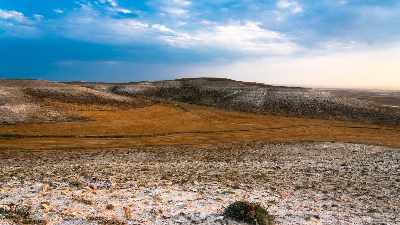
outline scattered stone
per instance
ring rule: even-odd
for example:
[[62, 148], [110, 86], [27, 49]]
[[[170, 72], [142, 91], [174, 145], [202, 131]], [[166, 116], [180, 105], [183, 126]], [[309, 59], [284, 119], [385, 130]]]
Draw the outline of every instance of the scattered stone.
[[64, 213], [62, 217], [65, 218], [69, 213], [73, 211], [73, 209], [72, 208], [68, 208]]
[[[270, 144], [248, 147], [234, 146], [203, 149], [198, 147], [189, 147], [184, 150], [173, 147], [154, 148], [150, 151], [141, 149], [125, 150], [92, 151], [88, 153], [77, 153], [79, 157], [70, 153], [34, 158], [22, 157], [17, 160], [0, 160], [1, 185], [3, 193], [0, 197], [0, 210], [12, 211], [22, 207], [34, 218], [41, 218], [49, 223], [61, 224], [82, 223], [104, 224], [113, 221], [113, 217], [117, 217], [120, 224], [174, 224], [207, 224], [214, 225], [224, 223], [235, 225], [239, 224], [220, 216], [223, 208], [234, 201], [241, 200], [260, 202], [275, 217], [276, 224], [334, 224], [338, 221], [348, 224], [400, 224], [400, 219], [396, 213], [399, 209], [400, 201], [396, 196], [399, 183], [400, 169], [398, 162], [400, 158], [400, 150], [391, 148], [354, 144], [332, 143], [292, 143], [288, 144]], [[85, 188], [70, 188], [70, 181], [81, 180], [88, 184]], [[29, 182], [25, 185], [20, 185], [20, 180], [11, 178], [13, 174], [24, 174]], [[82, 179], [76, 176], [82, 171], [92, 174], [99, 179]], [[113, 189], [99, 188], [94, 191], [90, 186], [100, 187], [104, 184], [111, 183], [106, 181], [112, 181]], [[57, 189], [50, 183], [46, 193], [42, 193], [44, 185], [50, 180], [58, 185]], [[161, 167], [168, 176], [168, 180], [159, 180]], [[149, 168], [151, 172], [144, 173], [140, 168]], [[340, 165], [344, 160], [349, 164], [345, 167]], [[17, 201], [21, 206], [9, 204]], [[36, 174], [40, 174], [42, 178], [38, 179]], [[182, 179], [188, 181], [182, 185]], [[197, 186], [194, 181], [203, 184]]]
[[129, 207], [124, 207], [125, 216], [127, 219], [131, 219], [132, 217], [132, 216], [130, 212], [131, 208]]
[[41, 208], [45, 210], [45, 212], [49, 212], [50, 210], [50, 206], [48, 204], [44, 203], [42, 203], [41, 206]]

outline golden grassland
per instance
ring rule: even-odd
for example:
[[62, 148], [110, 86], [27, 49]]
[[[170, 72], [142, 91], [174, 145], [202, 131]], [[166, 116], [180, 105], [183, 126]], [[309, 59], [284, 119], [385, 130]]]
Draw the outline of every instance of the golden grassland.
[[68, 113], [90, 118], [88, 121], [80, 121], [48, 124], [4, 125], [0, 126], [0, 133], [22, 135], [18, 137], [4, 137], [0, 139], [0, 149], [41, 149], [64, 148], [111, 148], [152, 145], [201, 144], [209, 143], [258, 141], [263, 142], [331, 141], [336, 142], [347, 142], [400, 147], [400, 128], [353, 122], [276, 116], [228, 111], [202, 106], [177, 103], [187, 109], [187, 112], [174, 104], [156, 104], [145, 108], [129, 109], [121, 109], [109, 107], [100, 111], [98, 107], [93, 107], [62, 104]]

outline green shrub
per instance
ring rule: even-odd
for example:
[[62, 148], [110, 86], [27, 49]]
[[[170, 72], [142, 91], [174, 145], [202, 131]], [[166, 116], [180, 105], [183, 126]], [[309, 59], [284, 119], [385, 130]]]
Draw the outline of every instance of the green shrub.
[[268, 210], [261, 205], [262, 204], [252, 202], [244, 201], [236, 201], [228, 206], [223, 213], [224, 217], [230, 218], [237, 221], [241, 222], [245, 222], [250, 224], [267, 225], [272, 225], [273, 223], [273, 219], [272, 215], [269, 214]]

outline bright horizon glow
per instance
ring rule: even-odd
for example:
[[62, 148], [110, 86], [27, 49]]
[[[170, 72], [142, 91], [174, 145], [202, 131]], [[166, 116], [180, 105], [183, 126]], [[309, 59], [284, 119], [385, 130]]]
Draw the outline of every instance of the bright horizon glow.
[[[355, 54], [339, 54], [328, 56], [317, 56], [287, 57], [284, 62], [279, 58], [272, 58], [235, 63], [227, 66], [218, 68], [212, 67], [193, 68], [189, 73], [196, 77], [202, 74], [208, 74], [212, 77], [223, 77], [252, 82], [256, 82], [265, 83], [265, 77], [268, 76], [268, 80], [267, 84], [309, 87], [328, 87], [337, 88], [341, 87], [352, 88], [365, 88], [400, 89], [400, 54], [400, 45], [393, 48]], [[248, 76], [243, 76], [243, 74], [248, 74]], [[228, 72], [229, 76], [224, 75]]]
[[399, 40], [400, 2], [396, 0], [342, 1], [283, 0], [211, 1], [207, 0], [199, 2], [179, 0], [170, 1], [164, 0], [138, 1], [116, 0], [42, 1], [38, 2], [5, 0], [0, 2], [0, 62], [1, 78], [40, 79], [55, 81], [70, 81], [129, 82], [151, 80], [177, 79], [187, 77], [223, 77], [236, 80], [293, 86], [320, 87], [352, 87], [356, 88], [371, 87], [400, 87], [400, 44]]

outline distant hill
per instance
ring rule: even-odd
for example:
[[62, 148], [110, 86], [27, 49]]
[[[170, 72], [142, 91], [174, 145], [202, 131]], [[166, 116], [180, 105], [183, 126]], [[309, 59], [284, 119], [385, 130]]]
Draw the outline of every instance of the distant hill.
[[35, 123], [58, 122], [76, 120], [85, 118], [80, 118], [64, 112], [66, 110], [72, 110], [81, 107], [85, 107], [93, 105], [108, 107], [113, 107], [126, 109], [131, 108], [135, 108], [148, 106], [152, 104], [151, 102], [143, 99], [118, 95], [95, 90], [75, 85], [66, 84], [40, 80], [16, 80], [0, 79], [0, 123], [6, 124], [25, 123]]
[[165, 81], [153, 81], [129, 83], [101, 83], [79, 82], [71, 82], [68, 84], [76, 84], [81, 86], [119, 95], [145, 98], [155, 102], [181, 101], [187, 103], [204, 105], [224, 109], [255, 113], [263, 113], [276, 115], [311, 118], [331, 119], [360, 121], [370, 123], [400, 126], [400, 110], [392, 108], [379, 106], [360, 100], [338, 96], [322, 91], [314, 89], [266, 85], [257, 83], [241, 82], [228, 79], [214, 78], [186, 78], [182, 79]]
[[187, 78], [175, 80], [122, 83], [76, 82], [59, 83], [41, 80], [16, 80], [0, 79], [0, 123], [6, 124], [25, 123], [37, 123], [58, 122], [85, 119], [73, 115], [70, 110], [97, 110], [130, 109], [145, 107], [158, 102], [171, 102], [178, 101], [193, 104], [203, 105], [228, 110], [284, 116], [338, 120], [346, 120], [395, 126], [400, 126], [400, 109], [381, 106], [364, 101], [335, 95], [328, 92], [307, 88], [276, 86], [217, 78]]

